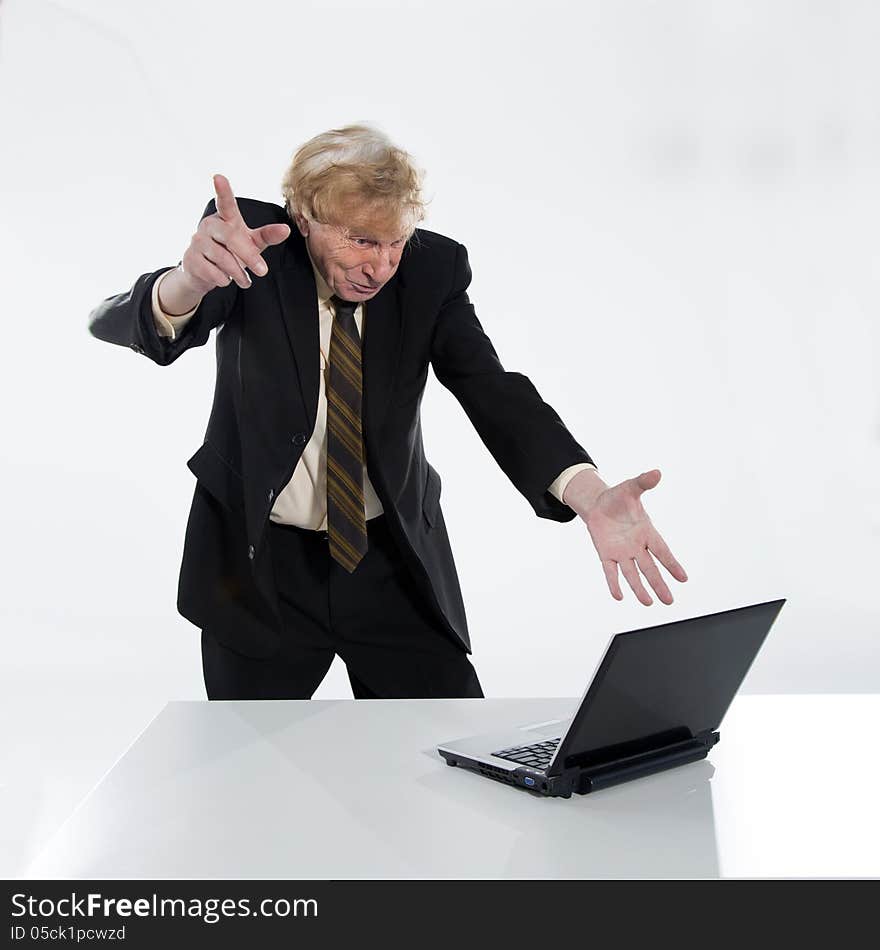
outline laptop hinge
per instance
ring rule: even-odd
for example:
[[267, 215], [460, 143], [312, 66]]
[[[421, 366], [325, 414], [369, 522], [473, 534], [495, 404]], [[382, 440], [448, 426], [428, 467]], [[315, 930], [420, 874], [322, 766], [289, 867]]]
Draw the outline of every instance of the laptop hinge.
[[674, 743], [662, 748], [593, 766], [575, 769], [576, 791], [581, 794], [661, 771], [673, 767], [704, 759], [709, 750], [720, 738], [718, 731], [694, 738]]

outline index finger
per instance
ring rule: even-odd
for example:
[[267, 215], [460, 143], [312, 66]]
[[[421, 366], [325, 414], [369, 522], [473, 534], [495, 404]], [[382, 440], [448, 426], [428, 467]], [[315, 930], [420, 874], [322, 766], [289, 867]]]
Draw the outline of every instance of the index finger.
[[214, 174], [213, 179], [218, 214], [224, 221], [238, 221], [243, 220], [230, 184], [227, 178], [221, 174]]

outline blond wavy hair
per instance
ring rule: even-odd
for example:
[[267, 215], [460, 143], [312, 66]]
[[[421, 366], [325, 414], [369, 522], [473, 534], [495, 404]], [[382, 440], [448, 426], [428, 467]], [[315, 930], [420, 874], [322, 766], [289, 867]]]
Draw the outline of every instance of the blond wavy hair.
[[422, 196], [423, 172], [408, 153], [394, 144], [385, 133], [369, 123], [359, 123], [328, 131], [315, 136], [297, 149], [282, 179], [281, 190], [285, 207], [290, 217], [296, 212], [309, 219], [339, 227], [348, 232], [369, 226], [409, 238], [426, 215], [426, 202]]

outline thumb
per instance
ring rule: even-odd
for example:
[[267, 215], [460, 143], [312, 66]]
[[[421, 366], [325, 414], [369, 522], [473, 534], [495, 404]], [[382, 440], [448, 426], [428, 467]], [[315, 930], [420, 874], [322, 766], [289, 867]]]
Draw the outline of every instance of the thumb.
[[645, 490], [653, 489], [659, 482], [661, 478], [661, 471], [654, 469], [643, 473], [632, 480], [640, 495]]
[[290, 233], [290, 229], [289, 225], [281, 223], [276, 223], [263, 226], [252, 231], [252, 237], [257, 244], [262, 246], [258, 249], [262, 250], [267, 246], [277, 244], [287, 239]]

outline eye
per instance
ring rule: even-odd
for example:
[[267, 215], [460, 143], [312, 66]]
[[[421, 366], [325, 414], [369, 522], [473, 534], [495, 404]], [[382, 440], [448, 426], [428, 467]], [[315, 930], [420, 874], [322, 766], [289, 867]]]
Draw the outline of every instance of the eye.
[[373, 242], [371, 240], [364, 238], [352, 238], [355, 244], [360, 247], [364, 247], [369, 245]]

